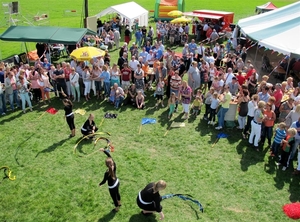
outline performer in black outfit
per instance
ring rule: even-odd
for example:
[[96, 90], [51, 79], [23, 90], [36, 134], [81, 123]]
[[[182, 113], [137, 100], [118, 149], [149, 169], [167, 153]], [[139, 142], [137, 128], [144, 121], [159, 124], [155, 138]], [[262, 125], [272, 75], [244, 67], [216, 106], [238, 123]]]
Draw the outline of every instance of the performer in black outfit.
[[116, 175], [116, 164], [112, 158], [109, 152], [108, 152], [102, 148], [101, 147], [100, 151], [104, 152], [108, 158], [105, 161], [105, 163], [108, 168], [108, 170], [104, 173], [104, 177], [102, 181], [102, 182], [99, 183], [99, 186], [101, 186], [106, 183], [106, 180], [108, 182], [108, 186], [110, 195], [114, 203], [115, 207], [113, 210], [115, 212], [119, 211], [119, 209], [121, 205], [120, 199], [121, 199], [119, 192], [119, 180]]
[[[92, 114], [90, 114], [89, 117], [84, 124], [81, 129], [81, 134], [82, 132], [83, 136], [86, 136], [90, 134], [94, 134], [98, 129], [95, 124], [94, 119], [94, 115]], [[91, 138], [94, 136], [89, 137]]]
[[139, 193], [137, 197], [137, 205], [142, 209], [141, 213], [145, 215], [150, 214], [157, 212], [160, 214], [160, 220], [164, 219], [164, 215], [162, 211], [162, 206], [160, 205], [161, 199], [161, 195], [160, 197], [159, 191], [164, 190], [166, 187], [166, 182], [162, 180], [157, 181], [159, 182], [153, 183], [155, 182], [150, 183], [141, 191]]
[[73, 106], [72, 102], [68, 99], [64, 99], [63, 101], [65, 113], [65, 117], [71, 131], [70, 137], [74, 137], [75, 135], [75, 128], [74, 119], [74, 115], [72, 110]]

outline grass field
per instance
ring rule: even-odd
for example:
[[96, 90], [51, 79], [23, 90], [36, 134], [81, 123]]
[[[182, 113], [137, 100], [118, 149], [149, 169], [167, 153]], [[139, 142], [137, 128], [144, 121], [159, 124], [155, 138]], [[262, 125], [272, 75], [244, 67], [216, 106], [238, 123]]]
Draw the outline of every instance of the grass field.
[[[235, 129], [223, 131], [230, 136], [225, 139], [221, 139], [212, 147], [218, 133], [212, 126], [208, 126], [202, 119], [204, 108], [199, 117], [186, 119], [184, 128], [172, 128], [165, 134], [172, 121], [182, 122], [182, 114], [178, 113], [170, 122], [167, 118], [167, 108], [154, 109], [153, 92], [148, 92], [146, 100], [147, 110], [138, 110], [128, 106], [116, 111], [112, 106], [105, 102], [96, 100], [93, 96], [92, 101], [76, 103], [74, 109], [83, 108], [88, 112], [83, 116], [76, 114], [75, 119], [77, 136], [71, 139], [68, 138], [69, 130], [64, 118], [63, 104], [56, 98], [52, 98], [51, 105], [60, 111], [55, 115], [46, 114], [41, 116], [49, 106], [40, 104], [34, 104], [34, 111], [23, 114], [19, 110], [0, 117], [0, 139], [1, 143], [0, 166], [9, 166], [16, 177], [16, 181], [0, 180], [0, 221], [71, 221], [128, 222], [159, 221], [158, 217], [143, 217], [135, 202], [138, 193], [148, 182], [164, 179], [167, 183], [167, 188], [160, 194], [177, 193], [191, 194], [202, 203], [204, 210], [203, 215], [195, 204], [175, 198], [162, 201], [165, 220], [170, 222], [201, 221], [290, 221], [282, 211], [282, 206], [287, 203], [300, 200], [299, 177], [291, 176], [292, 168], [284, 172], [277, 168], [273, 159], [269, 158], [266, 146], [262, 152], [257, 152], [248, 147], [247, 141], [241, 139], [241, 132]], [[90, 154], [105, 144], [102, 140], [95, 149], [91, 141], [79, 143], [77, 155], [73, 154], [73, 147], [80, 138], [80, 128], [90, 112], [96, 115], [96, 122], [102, 132], [111, 132], [110, 138], [115, 148], [112, 155], [117, 164], [117, 174], [120, 180], [120, 191], [122, 199], [122, 209], [116, 214], [110, 213], [113, 206], [106, 186], [98, 187], [106, 168], [104, 164], [105, 155], [101, 153]], [[67, 0], [58, 2], [54, 1], [25, 1], [20, 1], [22, 13], [49, 11], [51, 25], [78, 27], [80, 23], [80, 16], [63, 17], [63, 11], [69, 9], [82, 9], [82, 1], [75, 2]], [[266, 3], [261, 1], [241, 2], [234, 0], [221, 3], [216, 1], [188, 1], [186, 11], [196, 8], [216, 9], [235, 12], [235, 20], [254, 14], [255, 5]], [[0, 42], [2, 55], [9, 55], [20, 48], [20, 43]], [[90, 0], [90, 14], [94, 14], [107, 6], [101, 6], [100, 1]], [[139, 135], [140, 122], [143, 117], [156, 118], [157, 124], [143, 125]], [[154, 1], [136, 1], [148, 9], [154, 9]], [[117, 119], [101, 119], [106, 112], [119, 114]], [[274, 5], [281, 6], [293, 1], [274, 1]], [[116, 0], [114, 4], [121, 2]]]

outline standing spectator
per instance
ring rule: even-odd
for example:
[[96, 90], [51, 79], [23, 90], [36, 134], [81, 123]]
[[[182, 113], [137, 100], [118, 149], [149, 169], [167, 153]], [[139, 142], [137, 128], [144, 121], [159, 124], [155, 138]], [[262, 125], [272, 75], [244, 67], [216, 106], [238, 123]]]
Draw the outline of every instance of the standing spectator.
[[31, 112], [32, 110], [32, 105], [29, 96], [30, 87], [30, 83], [21, 75], [19, 78], [19, 83], [18, 81], [17, 88], [18, 88], [20, 97], [22, 101], [22, 109], [24, 114], [26, 113], [25, 106], [27, 101], [27, 103], [30, 109]]
[[79, 75], [76, 71], [75, 73], [75, 69], [73, 66], [71, 69], [71, 73], [69, 77], [71, 86], [71, 89], [73, 97], [73, 102], [75, 102], [76, 100], [76, 94], [77, 96], [77, 100], [79, 103], [80, 101], [80, 97], [79, 80]]
[[[175, 95], [178, 99], [179, 96], [179, 91], [182, 84], [182, 80], [180, 76], [179, 77], [179, 72], [180, 71], [176, 70], [174, 75], [172, 77], [171, 75], [170, 84], [170, 94], [175, 93]], [[178, 100], [176, 102], [175, 111], [177, 111], [178, 105]]]
[[180, 96], [183, 108], [184, 116], [183, 118], [186, 119], [188, 118], [189, 109], [190, 101], [191, 103], [192, 90], [190, 86], [188, 85], [186, 81], [183, 81], [182, 84], [182, 86], [180, 90], [179, 95]]
[[60, 65], [61, 64], [57, 64], [56, 70], [53, 72], [55, 81], [56, 81], [57, 85], [57, 89], [59, 93], [60, 99], [63, 99], [65, 97], [67, 90], [65, 79], [65, 75], [63, 70]]
[[87, 101], [88, 101], [92, 98], [90, 98], [91, 82], [91, 76], [90, 71], [88, 66], [87, 65], [84, 69], [83, 74], [83, 80], [85, 87], [84, 95], [86, 100]]
[[134, 79], [134, 75], [137, 68], [138, 63], [139, 64], [138, 60], [136, 60], [135, 56], [132, 56], [130, 61], [129, 62], [129, 67], [131, 70], [131, 79], [133, 84], [135, 80]]
[[275, 98], [275, 104], [274, 102], [275, 108], [275, 112], [277, 119], [279, 116], [279, 110], [281, 103], [281, 101], [283, 97], [283, 93], [281, 89], [281, 84], [279, 83], [278, 82], [275, 86], [275, 91], [274, 89], [273, 95]]
[[155, 95], [157, 102], [155, 106], [157, 108], [160, 103], [163, 108], [164, 106], [163, 102], [164, 88], [164, 83], [163, 78], [160, 77], [158, 81], [156, 86]]
[[[288, 160], [291, 149], [294, 146], [295, 142], [295, 135], [297, 134], [297, 130], [293, 128], [291, 128], [287, 130], [287, 134], [286, 138], [282, 141], [282, 147], [281, 156], [279, 162], [278, 161], [277, 165], [282, 165], [282, 171], [285, 171], [288, 166]], [[295, 172], [297, 172], [296, 170]], [[298, 167], [297, 168], [298, 170]]]
[[200, 71], [197, 66], [197, 62], [196, 61], [192, 62], [192, 67], [191, 65], [188, 71], [188, 82], [189, 86], [191, 86], [193, 91], [194, 91], [198, 88], [200, 87], [201, 83]]
[[269, 103], [267, 103], [266, 106], [266, 108], [263, 113], [264, 114], [264, 118], [262, 127], [261, 142], [262, 148], [264, 145], [265, 140], [267, 137], [268, 141], [268, 146], [270, 149], [271, 145], [271, 139], [273, 135], [273, 129], [276, 118], [274, 111], [270, 108], [272, 108], [272, 105]]
[[[264, 118], [263, 111], [264, 108], [266, 103], [263, 101], [259, 101], [257, 109], [255, 109], [254, 114], [253, 120], [251, 122], [251, 133], [248, 141], [251, 146], [255, 145], [254, 146], [254, 148], [257, 150], [255, 151], [259, 151], [258, 144], [258, 142], [261, 136], [261, 126]], [[255, 140], [254, 138], [255, 136]]]
[[116, 29], [115, 28], [113, 32], [114, 36], [114, 40], [116, 47], [116, 49], [119, 49], [120, 40], [121, 36], [120, 38], [120, 32]]
[[131, 69], [129, 68], [127, 63], [124, 63], [123, 65], [123, 69], [121, 69], [121, 86], [123, 89], [123, 90], [127, 91], [130, 85], [131, 73]]
[[214, 125], [215, 123], [215, 119], [216, 111], [219, 105], [220, 101], [218, 98], [218, 93], [216, 92], [214, 92], [211, 98], [211, 102], [209, 110], [210, 111], [209, 114], [208, 121], [209, 119], [208, 124]]
[[124, 33], [124, 36], [125, 34], [124, 40], [127, 44], [128, 45], [130, 41], [131, 35], [131, 33], [128, 26], [127, 25]]
[[137, 29], [135, 33], [136, 43], [140, 49], [141, 46], [142, 36], [142, 34], [141, 29]]
[[248, 103], [250, 99], [248, 95], [248, 91], [246, 91], [244, 90], [240, 92], [238, 99], [239, 109], [238, 116], [238, 120], [239, 126], [236, 128], [243, 130], [246, 124], [246, 119], [248, 111]]
[[215, 129], [220, 130], [225, 127], [224, 120], [225, 116], [227, 112], [229, 109], [229, 107], [231, 99], [231, 93], [229, 91], [229, 86], [225, 84], [223, 98], [220, 102], [222, 106], [220, 108], [217, 114], [218, 118], [218, 125]]
[[120, 70], [117, 65], [117, 64], [114, 63], [110, 71], [110, 76], [111, 86], [112, 86], [116, 83], [117, 83], [119, 87], [120, 84], [120, 78], [121, 74]]
[[136, 89], [141, 91], [144, 96], [144, 73], [142, 69], [141, 70], [141, 65], [139, 64], [137, 64], [137, 69], [136, 69], [134, 74]]
[[242, 134], [243, 138], [246, 139], [246, 135], [248, 132], [248, 131], [251, 127], [251, 123], [254, 117], [254, 111], [257, 109], [258, 95], [256, 94], [251, 97], [251, 101], [248, 102], [248, 109], [247, 118], [247, 122]]
[[285, 138], [286, 136], [286, 129], [285, 131], [286, 126], [285, 123], [281, 122], [283, 123], [279, 123], [277, 128], [275, 132], [274, 140], [272, 144], [271, 149], [270, 156], [275, 157], [277, 157], [280, 146]]

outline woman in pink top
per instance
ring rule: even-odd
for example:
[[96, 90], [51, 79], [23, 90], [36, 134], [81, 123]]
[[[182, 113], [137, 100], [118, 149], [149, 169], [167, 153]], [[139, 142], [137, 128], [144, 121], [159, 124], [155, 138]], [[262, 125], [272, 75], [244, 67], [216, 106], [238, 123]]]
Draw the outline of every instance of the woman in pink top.
[[41, 93], [40, 86], [38, 82], [39, 78], [40, 80], [40, 76], [39, 73], [35, 70], [36, 69], [32, 66], [30, 70], [31, 70], [29, 74], [29, 78], [31, 85], [32, 90], [33, 88], [33, 96], [35, 101], [38, 102], [41, 98]]
[[71, 73], [71, 67], [69, 63], [66, 63], [65, 66], [65, 68], [63, 68], [65, 76], [65, 78], [67, 89], [67, 95], [69, 95], [70, 97], [71, 93], [71, 86], [69, 77]]

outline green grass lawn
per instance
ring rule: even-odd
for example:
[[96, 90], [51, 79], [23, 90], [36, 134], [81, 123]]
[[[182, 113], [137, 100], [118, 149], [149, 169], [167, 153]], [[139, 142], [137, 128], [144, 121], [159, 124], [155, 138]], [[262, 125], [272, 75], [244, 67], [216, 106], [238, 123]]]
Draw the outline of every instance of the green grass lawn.
[[[267, 146], [262, 152], [257, 152], [248, 147], [247, 141], [241, 139], [241, 132], [235, 129], [224, 130], [229, 138], [219, 140], [212, 148], [219, 132], [202, 120], [204, 106], [199, 117], [186, 120], [184, 128], [171, 128], [164, 137], [172, 121], [182, 122], [182, 114], [177, 113], [171, 122], [167, 118], [167, 108], [154, 109], [154, 102], [153, 92], [148, 92], [146, 100], [147, 110], [137, 110], [129, 106], [116, 110], [108, 103], [96, 100], [94, 96], [90, 102], [75, 103], [74, 109], [83, 108], [88, 112], [83, 116], [76, 114], [75, 119], [77, 137], [68, 139], [69, 131], [64, 118], [63, 104], [56, 98], [52, 98], [51, 105], [60, 111], [55, 115], [46, 114], [41, 116], [49, 106], [34, 104], [34, 111], [23, 115], [20, 110], [0, 117], [0, 139], [1, 143], [0, 166], [9, 166], [16, 177], [16, 181], [0, 180], [0, 221], [95, 221], [138, 222], [159, 220], [158, 216], [144, 218], [135, 203], [138, 192], [149, 182], [164, 179], [167, 183], [167, 188], [160, 194], [177, 193], [191, 194], [202, 203], [204, 210], [203, 215], [195, 204], [175, 198], [162, 201], [165, 220], [170, 222], [201, 221], [290, 221], [282, 211], [282, 206], [292, 201], [299, 201], [300, 197], [299, 184], [300, 178], [291, 175], [292, 168], [284, 172], [277, 168], [273, 159], [269, 158]], [[120, 191], [122, 199], [122, 209], [116, 214], [110, 213], [113, 206], [106, 186], [98, 187], [106, 168], [104, 163], [105, 155], [101, 153], [90, 154], [106, 144], [101, 140], [95, 148], [91, 141], [84, 141], [78, 145], [78, 155], [73, 154], [73, 147], [80, 138], [80, 128], [90, 113], [95, 113], [96, 122], [102, 132], [111, 132], [110, 138], [116, 150], [112, 154], [117, 164], [117, 174], [120, 180]], [[60, 1], [20, 1], [22, 12], [49, 11], [51, 25], [78, 27], [80, 23], [80, 17], [63, 17], [63, 11], [67, 9], [82, 9], [82, 2]], [[248, 2], [230, 1], [219, 3], [204, 1], [188, 1], [186, 10], [199, 9], [216, 9], [235, 12], [236, 20], [254, 13], [255, 6], [266, 2], [254, 1]], [[0, 42], [2, 54], [17, 51], [20, 47], [20, 43]], [[105, 8], [99, 1], [89, 0], [91, 14]], [[139, 135], [140, 122], [143, 117], [156, 118], [157, 124], [143, 125]], [[136, 1], [148, 9], [154, 9], [154, 2], [144, 1]], [[117, 119], [102, 119], [106, 112], [119, 114]], [[281, 6], [293, 1], [274, 1], [274, 5]]]

